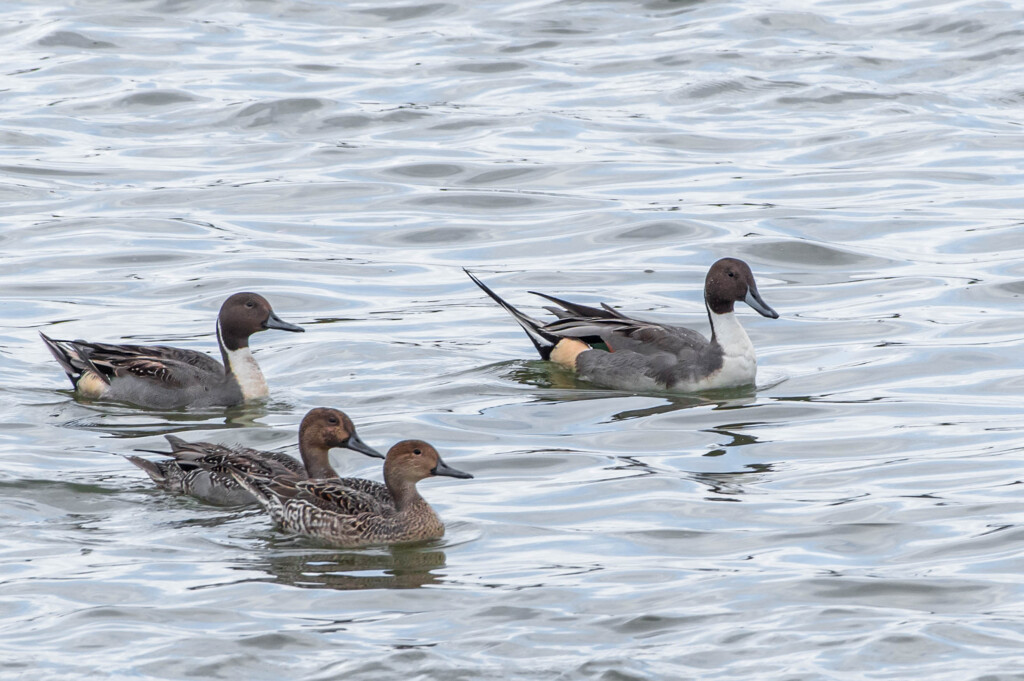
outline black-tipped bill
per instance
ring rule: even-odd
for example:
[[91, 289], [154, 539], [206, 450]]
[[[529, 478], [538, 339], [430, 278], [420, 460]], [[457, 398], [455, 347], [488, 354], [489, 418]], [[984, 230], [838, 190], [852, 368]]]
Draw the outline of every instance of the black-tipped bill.
[[474, 477], [471, 474], [455, 469], [447, 465], [439, 457], [438, 462], [434, 469], [430, 470], [432, 475], [441, 476], [446, 476], [463, 479], [470, 479]]
[[366, 444], [354, 433], [352, 433], [344, 446], [349, 449], [353, 450], [368, 456], [376, 458], [385, 459], [385, 455], [374, 449]]
[[271, 311], [270, 315], [263, 325], [266, 329], [276, 329], [294, 332], [304, 332], [304, 329], [300, 326], [286, 322], [279, 318], [275, 313]]
[[764, 302], [755, 287], [749, 285], [748, 291], [743, 301], [760, 314], [768, 318], [777, 319], [780, 315]]

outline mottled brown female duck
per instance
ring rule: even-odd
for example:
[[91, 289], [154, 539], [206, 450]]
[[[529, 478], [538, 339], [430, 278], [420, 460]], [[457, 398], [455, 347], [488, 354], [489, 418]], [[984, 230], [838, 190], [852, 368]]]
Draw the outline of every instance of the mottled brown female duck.
[[158, 452], [175, 458], [155, 462], [135, 456], [127, 456], [128, 460], [141, 468], [161, 487], [173, 492], [188, 494], [209, 503], [221, 505], [257, 504], [256, 498], [239, 484], [227, 470], [231, 469], [268, 477], [288, 476], [297, 480], [312, 478], [338, 478], [329, 461], [329, 450], [334, 447], [344, 447], [372, 457], [385, 458], [382, 454], [367, 445], [360, 439], [350, 418], [338, 409], [320, 407], [307, 412], [299, 427], [299, 447], [301, 462], [283, 453], [228, 446], [205, 442], [187, 442], [173, 435], [165, 436], [172, 447], [172, 452]]
[[447, 466], [431, 444], [418, 440], [405, 440], [394, 445], [388, 452], [384, 466], [384, 479], [391, 508], [372, 494], [345, 485], [343, 480], [298, 480], [291, 476], [266, 477], [235, 470], [230, 471], [241, 486], [250, 491], [283, 529], [316, 538], [342, 548], [421, 541], [443, 537], [445, 529], [443, 523], [417, 490], [416, 483], [425, 478], [442, 475], [458, 478], [470, 478], [474, 476]]
[[79, 394], [86, 397], [127, 402], [148, 408], [171, 409], [187, 407], [230, 406], [268, 397], [266, 381], [249, 348], [249, 339], [252, 334], [268, 329], [302, 332], [302, 327], [285, 322], [276, 315], [266, 299], [256, 293], [242, 292], [230, 296], [220, 308], [216, 329], [223, 365], [207, 354], [192, 350], [159, 345], [149, 346], [96, 343], [79, 340], [57, 340], [40, 333], [45, 344], [66, 373]]

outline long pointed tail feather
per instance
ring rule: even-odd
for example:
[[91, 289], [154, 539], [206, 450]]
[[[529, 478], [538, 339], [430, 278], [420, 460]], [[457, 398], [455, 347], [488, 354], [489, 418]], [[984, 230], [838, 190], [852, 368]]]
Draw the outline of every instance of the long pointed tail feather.
[[[163, 485], [167, 480], [165, 473], [157, 463], [144, 458], [132, 455], [125, 455], [126, 459], [147, 473], [152, 480], [159, 485]], [[151, 450], [137, 450], [140, 451], [153, 451]]]
[[464, 272], [491, 298], [511, 315], [524, 330], [542, 358], [546, 360], [550, 359], [551, 351], [561, 338], [543, 330], [543, 324], [523, 313], [499, 296], [468, 270], [464, 268]]
[[90, 351], [85, 341], [73, 341], [53, 339], [40, 332], [39, 333], [44, 343], [65, 372], [76, 389], [83, 374], [88, 373], [94, 374], [96, 378], [109, 386], [110, 378], [95, 365], [90, 357]]
[[228, 468], [227, 471], [236, 482], [244, 489], [254, 496], [257, 502], [268, 511], [273, 513], [275, 507], [280, 507], [280, 501], [266, 488], [273, 482], [269, 479], [258, 476], [249, 475], [244, 472]]
[[61, 344], [66, 341], [58, 341], [51, 338], [40, 331], [39, 334], [44, 343], [55, 359], [60, 365], [67, 375], [73, 386], [77, 386], [76, 376], [80, 374], [80, 369], [76, 368], [72, 363], [70, 352]]
[[[574, 303], [546, 294], [534, 291], [528, 293], [539, 296], [557, 304], [570, 314], [569, 316], [600, 318], [623, 318], [623, 314], [619, 313], [605, 304], [601, 302], [602, 308], [596, 308], [580, 304]], [[565, 318], [565, 312], [557, 314], [561, 318]]]
[[175, 435], [171, 434], [165, 434], [165, 438], [171, 446], [173, 451], [192, 449], [190, 443]]

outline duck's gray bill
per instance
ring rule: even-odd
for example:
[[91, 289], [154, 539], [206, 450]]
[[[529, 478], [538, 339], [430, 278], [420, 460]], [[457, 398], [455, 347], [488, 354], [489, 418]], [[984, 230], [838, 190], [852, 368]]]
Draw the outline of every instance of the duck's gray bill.
[[385, 459], [385, 455], [374, 449], [363, 442], [354, 432], [349, 438], [345, 446], [350, 449], [371, 457]]
[[743, 301], [760, 314], [766, 317], [774, 319], [778, 318], [779, 314], [766, 304], [754, 287], [748, 287], [748, 292]]
[[276, 329], [294, 332], [304, 332], [304, 329], [300, 326], [283, 321], [272, 311], [264, 324], [264, 328], [272, 329]]
[[439, 457], [437, 466], [430, 472], [434, 475], [440, 475], [463, 479], [470, 479], [474, 477], [471, 474], [455, 469], [447, 465]]

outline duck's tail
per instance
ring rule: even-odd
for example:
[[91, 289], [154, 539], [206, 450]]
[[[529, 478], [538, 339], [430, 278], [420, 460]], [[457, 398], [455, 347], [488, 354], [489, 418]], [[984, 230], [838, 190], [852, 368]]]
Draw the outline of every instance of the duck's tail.
[[81, 370], [73, 365], [73, 357], [78, 354], [76, 349], [69, 341], [59, 341], [51, 338], [40, 331], [39, 334], [42, 340], [55, 359], [60, 365], [67, 375], [73, 386], [77, 386], [77, 378], [80, 374]]
[[92, 374], [102, 382], [109, 385], [110, 380], [90, 359], [88, 350], [79, 341], [70, 341], [53, 339], [39, 331], [41, 338], [55, 359], [66, 373], [73, 386], [77, 388], [79, 382], [83, 375], [87, 373]]
[[[158, 485], [164, 486], [167, 481], [167, 477], [163, 468], [157, 463], [144, 458], [132, 455], [125, 455], [126, 459], [144, 471]], [[141, 451], [153, 451], [151, 450], [138, 450]], [[155, 452], [159, 453], [167, 454], [163, 452]]]
[[546, 360], [550, 359], [551, 353], [555, 346], [562, 338], [543, 329], [544, 324], [528, 316], [500, 297], [468, 270], [464, 268], [464, 272], [491, 298], [509, 313], [524, 330], [542, 358]]

